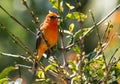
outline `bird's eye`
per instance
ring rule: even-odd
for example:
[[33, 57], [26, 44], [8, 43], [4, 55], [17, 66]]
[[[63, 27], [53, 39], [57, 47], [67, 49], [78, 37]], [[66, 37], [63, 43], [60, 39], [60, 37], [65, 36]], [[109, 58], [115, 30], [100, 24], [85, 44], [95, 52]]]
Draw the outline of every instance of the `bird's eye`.
[[50, 16], [51, 19], [56, 19], [56, 17], [54, 16]]

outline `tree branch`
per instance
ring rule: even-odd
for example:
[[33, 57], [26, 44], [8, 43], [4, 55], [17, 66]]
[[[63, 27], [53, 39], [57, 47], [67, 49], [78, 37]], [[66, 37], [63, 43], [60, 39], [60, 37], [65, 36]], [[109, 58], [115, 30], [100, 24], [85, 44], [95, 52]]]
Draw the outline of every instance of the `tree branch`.
[[32, 63], [33, 61], [30, 59], [24, 56], [20, 55], [9, 54], [9, 53], [0, 52], [0, 55], [8, 56], [9, 57], [20, 58], [27, 61]]
[[30, 14], [31, 15], [36, 26], [36, 28], [39, 28], [39, 22], [38, 17], [35, 17], [35, 15], [32, 9], [30, 8], [29, 7], [26, 2], [26, 0], [22, 0], [23, 5], [27, 8]]

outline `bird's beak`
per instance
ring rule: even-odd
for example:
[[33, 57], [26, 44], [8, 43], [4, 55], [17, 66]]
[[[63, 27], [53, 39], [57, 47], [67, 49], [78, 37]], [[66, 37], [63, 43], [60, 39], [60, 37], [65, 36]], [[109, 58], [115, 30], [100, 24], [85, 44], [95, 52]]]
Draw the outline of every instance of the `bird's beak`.
[[61, 19], [61, 17], [59, 16], [57, 16], [57, 19]]

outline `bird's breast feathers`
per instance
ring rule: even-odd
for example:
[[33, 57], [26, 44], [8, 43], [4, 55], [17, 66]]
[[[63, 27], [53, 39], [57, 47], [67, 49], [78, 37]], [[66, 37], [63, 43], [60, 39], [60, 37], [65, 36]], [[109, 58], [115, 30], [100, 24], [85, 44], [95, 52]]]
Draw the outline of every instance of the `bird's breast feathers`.
[[51, 28], [46, 28], [44, 32], [43, 30], [45, 38], [47, 40], [51, 47], [55, 45], [58, 39], [58, 28], [56, 27], [49, 27]]

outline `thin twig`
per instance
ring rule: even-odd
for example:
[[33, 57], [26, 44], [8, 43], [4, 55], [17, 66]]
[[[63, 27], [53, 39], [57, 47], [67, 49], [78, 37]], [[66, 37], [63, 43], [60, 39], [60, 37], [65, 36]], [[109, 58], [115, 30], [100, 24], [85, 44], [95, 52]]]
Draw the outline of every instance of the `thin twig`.
[[96, 25], [96, 21], [94, 15], [92, 11], [90, 11], [91, 16], [94, 24], [95, 26], [96, 32], [98, 37], [99, 43], [101, 40], [101, 38], [99, 32], [98, 26]]
[[36, 34], [29, 29], [29, 28], [24, 25], [13, 16], [8, 12], [6, 11], [8, 10], [4, 9], [0, 4], [0, 8], [13, 20], [21, 26], [23, 27], [21, 28], [23, 28], [27, 31], [34, 36], [36, 36]]
[[[62, 53], [63, 65], [67, 71], [67, 66], [66, 68], [67, 64], [66, 55], [66, 51], [65, 44], [63, 39], [64, 35], [63, 37], [64, 31], [64, 29], [62, 28], [64, 24], [63, 25], [64, 22], [64, 17], [62, 17], [63, 16], [63, 12], [61, 10], [60, 5], [61, 1], [59, 0], [58, 1], [57, 5], [58, 3], [58, 14], [62, 16], [61, 17], [61, 18], [63, 21], [61, 23], [60, 21], [59, 29], [60, 27], [59, 31], [60, 35], [61, 47]], [[62, 0], [64, 5], [64, 3], [66, 2], [63, 0]], [[67, 31], [67, 33], [68, 33], [68, 32]], [[69, 32], [69, 34], [70, 34], [70, 33]]]
[[102, 41], [106, 44], [103, 46], [102, 45], [103, 49], [104, 50], [105, 50], [113, 39], [116, 34], [114, 33], [111, 37], [109, 41], [105, 40], [106, 41]]
[[9, 56], [9, 57], [20, 58], [27, 61], [32, 63], [32, 60], [28, 58], [24, 57], [26, 56], [18, 55], [10, 54], [8, 53], [0, 52], [0, 55]]
[[[110, 23], [108, 21], [107, 28], [106, 28], [104, 33], [102, 37], [102, 40], [104, 40], [107, 33], [108, 34], [106, 38], [106, 41], [105, 42], [106, 42], [109, 35], [109, 31], [111, 31], [109, 30]], [[108, 30], [109, 30], [109, 31]]]
[[35, 21], [36, 28], [39, 28], [39, 21], [37, 17], [35, 17], [35, 15], [32, 9], [30, 8], [29, 7], [26, 2], [26, 0], [22, 0], [23, 4], [28, 10], [33, 19], [34, 23]]
[[61, 28], [60, 33], [61, 40], [60, 38], [61, 42], [62, 53], [63, 59], [63, 66], [66, 67], [67, 66], [66, 53], [65, 45], [63, 39], [63, 33], [61, 32], [62, 30]]
[[21, 78], [21, 68], [18, 64], [18, 68], [19, 78]]
[[20, 64], [16, 64], [16, 66], [25, 68], [30, 69], [32, 69], [32, 67]]
[[108, 24], [108, 31], [106, 36], [107, 36], [105, 40], [106, 43], [107, 41], [109, 38], [109, 37], [111, 30], [109, 29], [111, 25], [110, 21]]
[[119, 46], [114, 52], [111, 57], [108, 63], [109, 66], [110, 64], [111, 63], [113, 58], [120, 48]]

